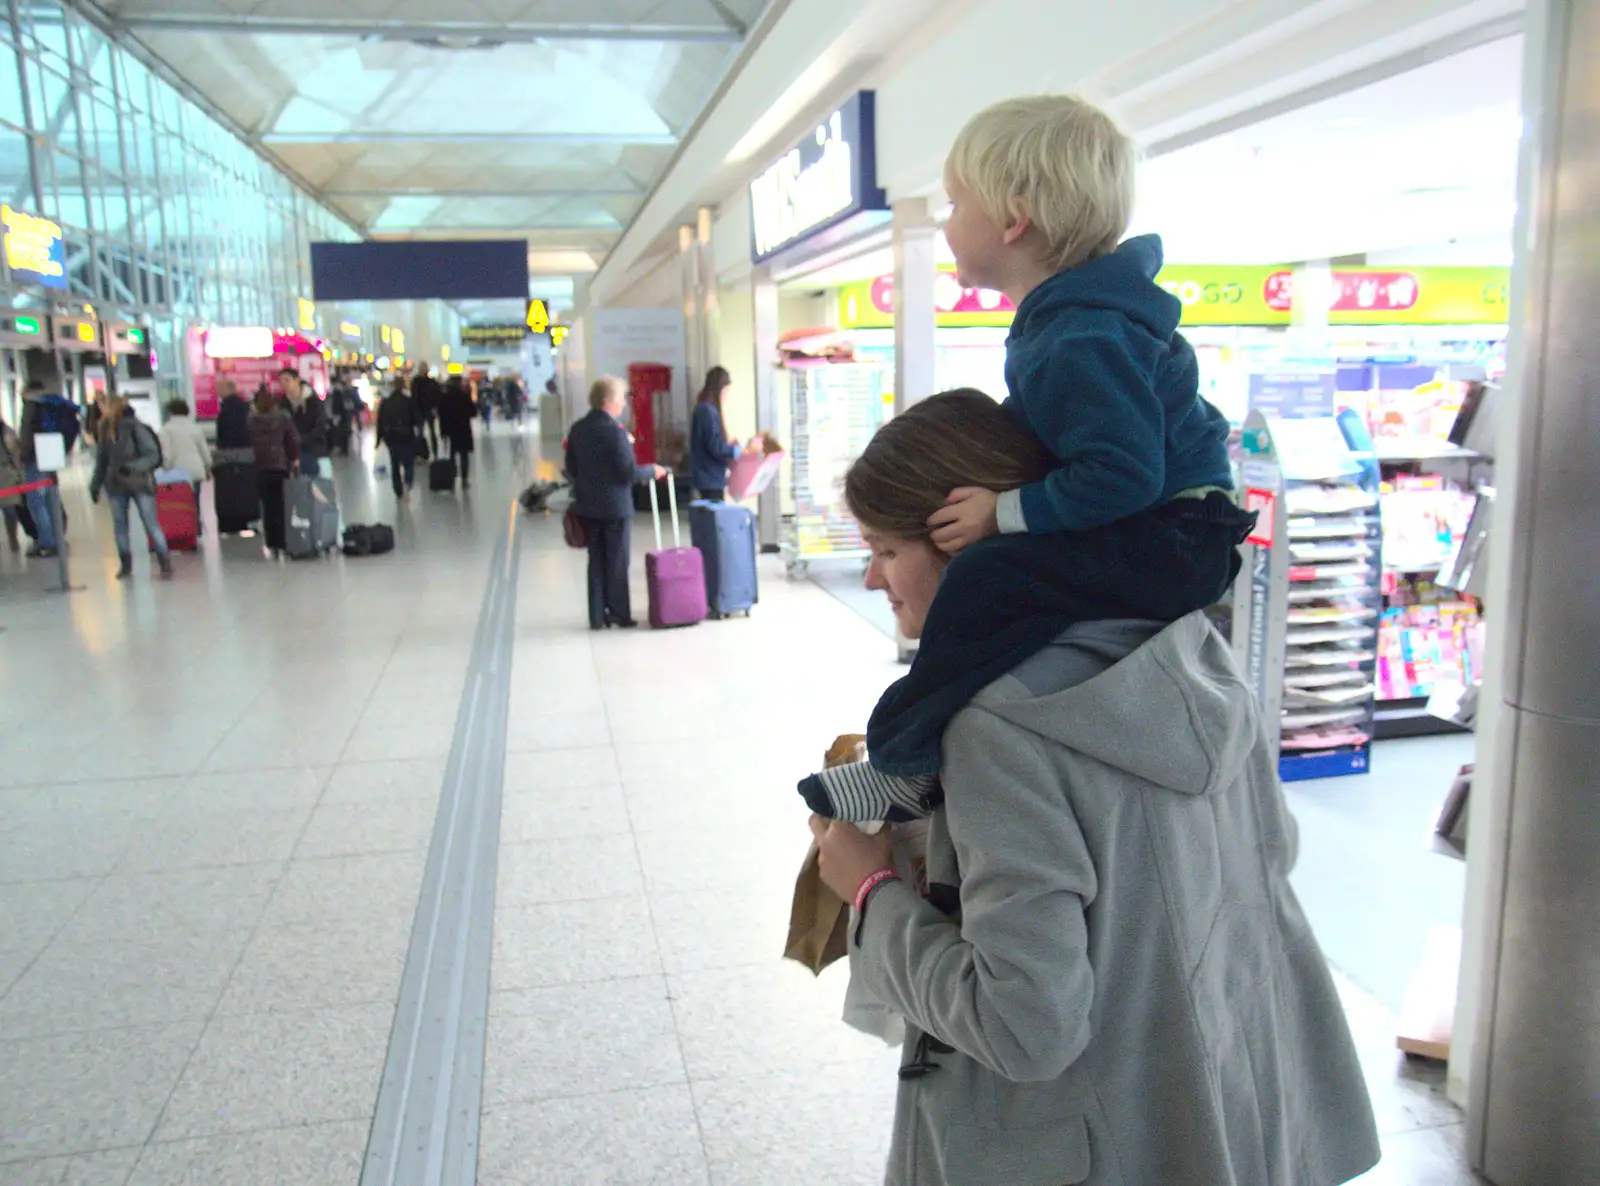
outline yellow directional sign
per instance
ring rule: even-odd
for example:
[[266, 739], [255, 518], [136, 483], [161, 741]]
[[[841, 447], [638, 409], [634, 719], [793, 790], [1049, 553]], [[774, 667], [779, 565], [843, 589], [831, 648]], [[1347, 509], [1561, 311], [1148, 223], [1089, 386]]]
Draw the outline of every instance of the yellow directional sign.
[[544, 302], [539, 299], [531, 299], [528, 303], [525, 324], [534, 334], [543, 334], [549, 329], [550, 321], [547, 308]]

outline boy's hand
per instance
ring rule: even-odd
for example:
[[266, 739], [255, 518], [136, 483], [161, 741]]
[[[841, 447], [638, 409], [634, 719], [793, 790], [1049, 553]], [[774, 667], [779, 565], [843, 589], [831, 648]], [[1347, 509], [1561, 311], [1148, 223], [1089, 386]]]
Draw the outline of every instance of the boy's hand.
[[955, 489], [947, 499], [945, 506], [929, 517], [928, 524], [932, 531], [932, 542], [944, 552], [954, 555], [984, 539], [999, 532], [997, 517], [998, 496], [987, 488], [963, 488]]

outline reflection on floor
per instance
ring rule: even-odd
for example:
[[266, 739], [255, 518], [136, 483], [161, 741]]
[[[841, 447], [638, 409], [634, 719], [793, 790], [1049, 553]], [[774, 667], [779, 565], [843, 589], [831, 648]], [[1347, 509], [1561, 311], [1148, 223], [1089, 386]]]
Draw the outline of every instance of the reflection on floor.
[[[272, 565], [246, 540], [180, 560], [177, 581], [114, 583], [104, 513], [72, 491], [75, 573], [88, 588], [68, 599], [37, 594], [41, 574], [0, 562], [0, 1183], [14, 1186], [357, 1182], [490, 549], [533, 458], [530, 442], [498, 434], [477, 456], [472, 497], [418, 494], [400, 510], [362, 462], [340, 464], [346, 518], [396, 522], [401, 545], [391, 557]], [[847, 1186], [881, 1181], [897, 1054], [841, 1026], [842, 968], [818, 978], [779, 959], [793, 875], [809, 842], [794, 782], [837, 732], [859, 728], [881, 688], [899, 672], [891, 639], [806, 581], [786, 581], [776, 560], [763, 560], [762, 600], [753, 617], [680, 631], [591, 633], [583, 627], [583, 557], [563, 547], [554, 517], [528, 520], [517, 617], [479, 1168], [486, 1185], [590, 1183]], [[1364, 1052], [1389, 1156], [1369, 1182], [1463, 1184], [1459, 1114], [1442, 1099], [1437, 1072], [1402, 1065], [1384, 1005], [1347, 984], [1347, 1006]]]
[[1329, 960], [1361, 988], [1396, 1013], [1402, 1010], [1406, 987], [1433, 926], [1460, 927], [1464, 895], [1465, 863], [1431, 849], [1432, 828], [1451, 782], [1460, 766], [1473, 760], [1474, 738], [1469, 734], [1379, 742], [1374, 748], [1370, 774], [1286, 785], [1286, 791], [1300, 827], [1300, 852], [1294, 884]]

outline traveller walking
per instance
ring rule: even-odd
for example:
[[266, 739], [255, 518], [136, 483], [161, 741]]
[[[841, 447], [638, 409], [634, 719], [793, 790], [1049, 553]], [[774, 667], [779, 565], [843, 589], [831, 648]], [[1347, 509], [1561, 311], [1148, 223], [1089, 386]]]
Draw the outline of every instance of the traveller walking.
[[167, 541], [159, 523], [155, 495], [155, 471], [162, 466], [162, 447], [156, 433], [132, 412], [125, 398], [109, 396], [100, 426], [100, 436], [90, 488], [91, 500], [98, 504], [102, 490], [109, 496], [119, 563], [118, 580], [127, 580], [132, 574], [132, 563], [129, 512], [130, 504], [136, 506], [151, 547], [155, 552], [162, 578], [171, 579], [173, 570]]
[[437, 457], [439, 450], [438, 417], [443, 394], [443, 390], [437, 380], [432, 377], [428, 363], [424, 362], [419, 364], [411, 386], [411, 394], [426, 424], [427, 436], [432, 454]]
[[589, 397], [591, 411], [573, 426], [568, 441], [565, 465], [573, 487], [573, 507], [585, 529], [588, 552], [588, 601], [590, 629], [599, 630], [613, 626], [632, 629], [638, 623], [632, 618], [629, 582], [633, 485], [667, 477], [668, 471], [660, 465], [637, 465], [622, 419], [629, 399], [623, 381], [613, 376], [603, 376], [592, 385]]
[[173, 399], [166, 406], [167, 419], [160, 432], [160, 440], [166, 466], [183, 471], [189, 479], [195, 494], [198, 530], [203, 531], [203, 520], [198, 515], [203, 483], [211, 477], [212, 457], [210, 448], [200, 427], [191, 416], [188, 404], [183, 399]]
[[396, 378], [378, 410], [376, 432], [379, 440], [389, 450], [392, 487], [397, 500], [405, 499], [414, 485], [417, 442], [424, 429], [423, 417], [413, 397], [407, 393], [404, 380]]
[[445, 386], [438, 416], [441, 435], [449, 444], [451, 457], [455, 461], [462, 490], [470, 488], [469, 474], [470, 458], [474, 450], [474, 430], [475, 410], [472, 395], [460, 376], [451, 376]]
[[299, 465], [301, 450], [299, 435], [291, 415], [264, 384], [257, 390], [249, 420], [249, 429], [256, 468], [266, 546], [273, 559], [278, 559], [286, 545], [285, 481]]

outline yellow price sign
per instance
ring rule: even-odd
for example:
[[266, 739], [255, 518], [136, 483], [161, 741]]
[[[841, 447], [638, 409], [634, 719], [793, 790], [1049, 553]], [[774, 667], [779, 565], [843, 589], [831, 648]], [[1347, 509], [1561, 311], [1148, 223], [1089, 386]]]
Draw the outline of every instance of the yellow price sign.
[[525, 324], [534, 334], [543, 334], [550, 328], [550, 321], [547, 307], [541, 299], [531, 299], [528, 303]]

